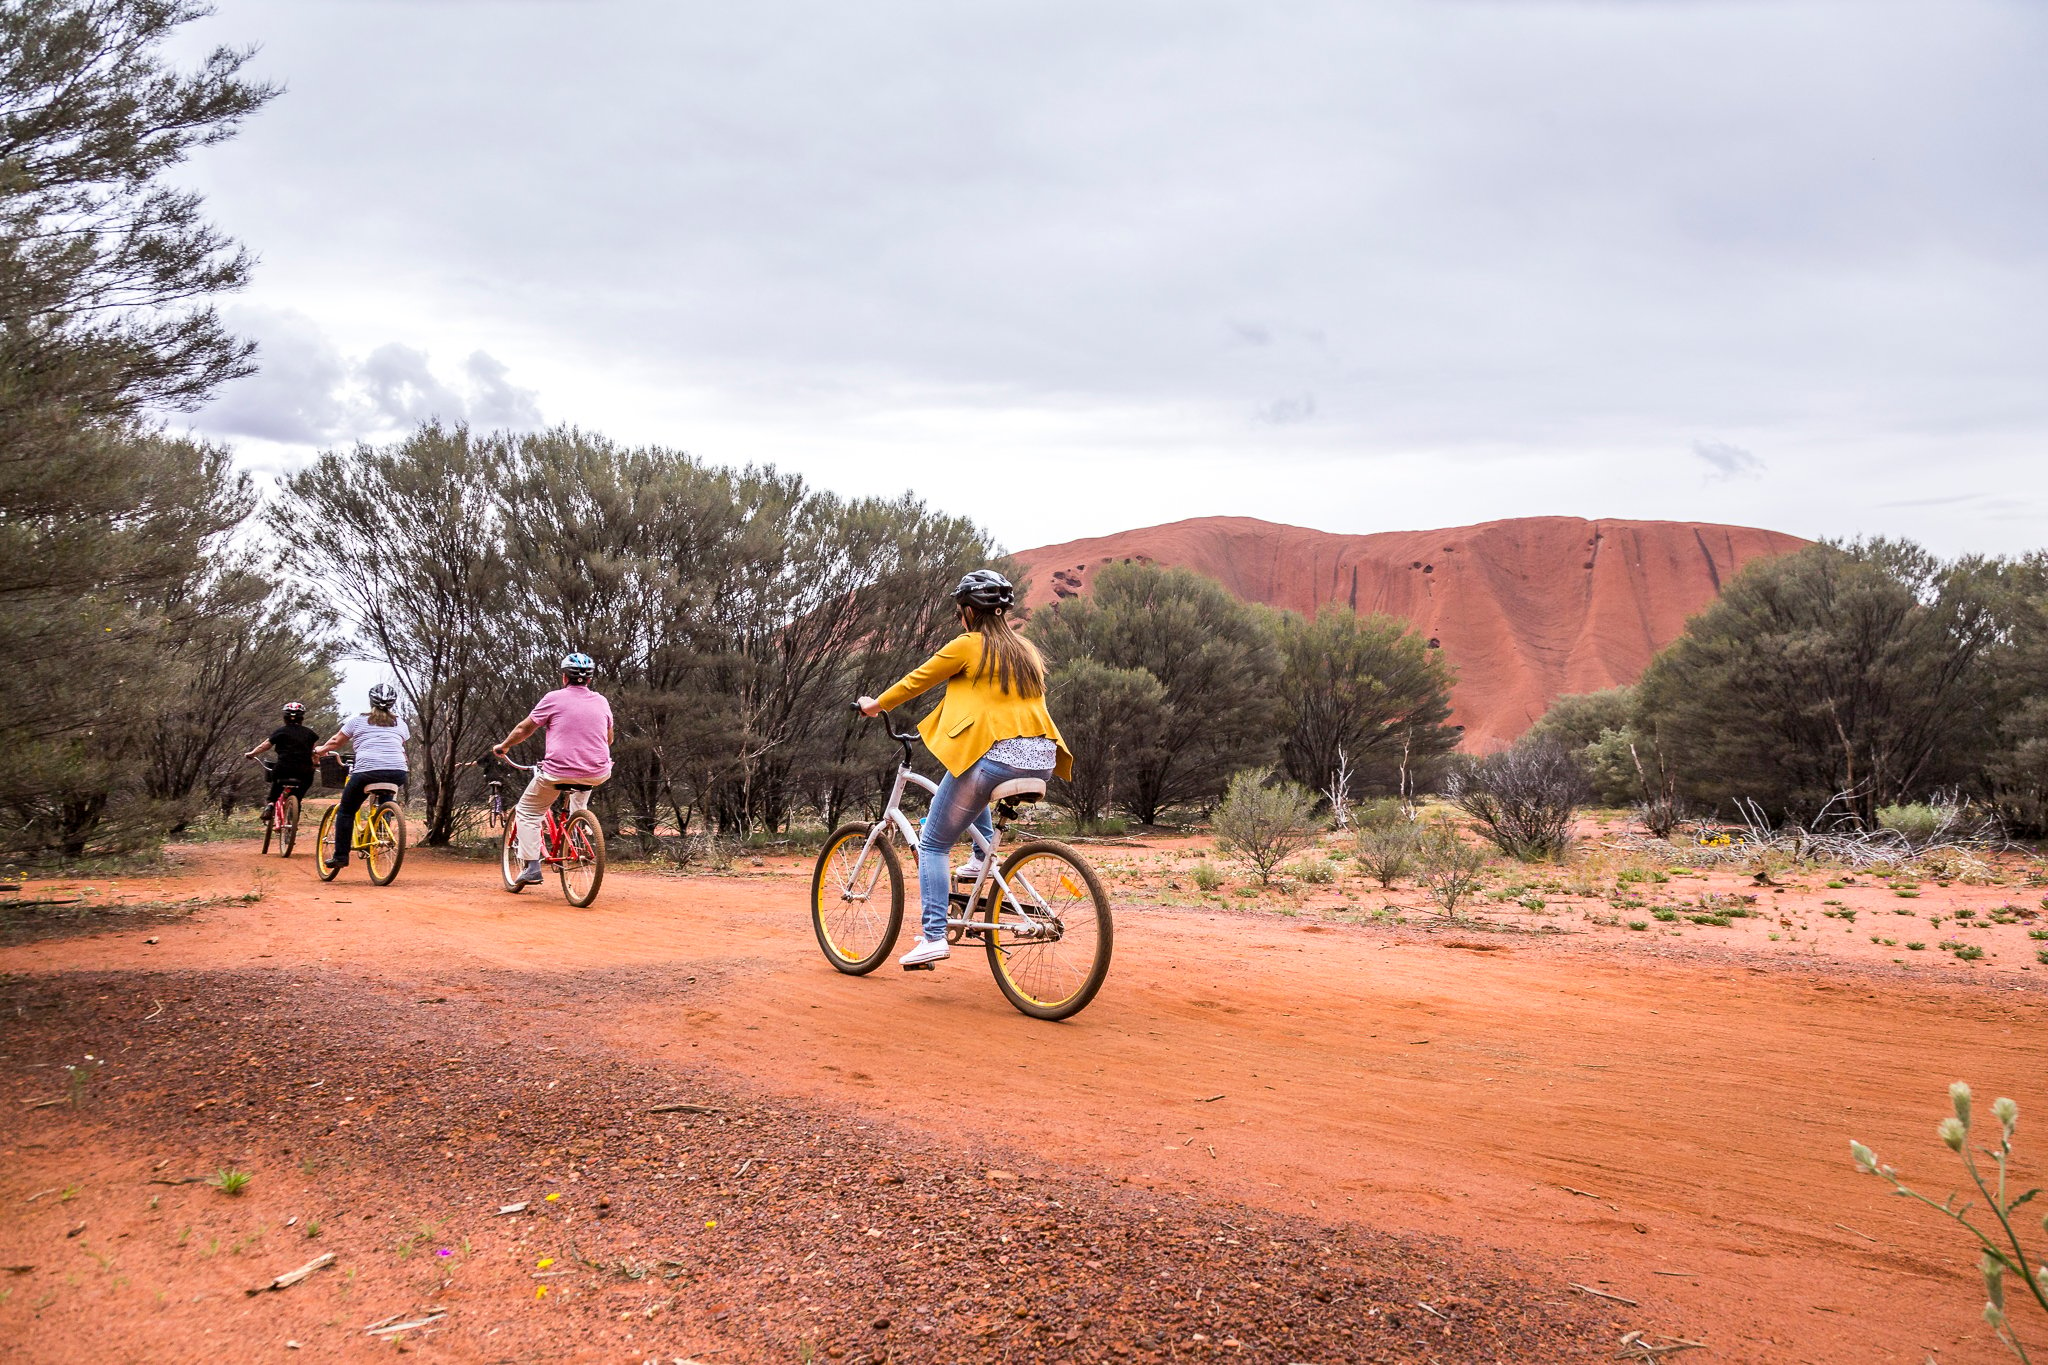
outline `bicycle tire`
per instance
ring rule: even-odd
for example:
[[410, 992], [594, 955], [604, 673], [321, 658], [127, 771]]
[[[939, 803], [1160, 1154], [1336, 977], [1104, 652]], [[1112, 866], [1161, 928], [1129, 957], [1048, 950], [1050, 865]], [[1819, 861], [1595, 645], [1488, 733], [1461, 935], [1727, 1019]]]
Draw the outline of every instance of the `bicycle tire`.
[[328, 866], [334, 845], [333, 836], [338, 806], [330, 805], [323, 815], [316, 844], [316, 870], [322, 882], [331, 882], [339, 875], [339, 869]]
[[388, 886], [394, 881], [402, 865], [406, 849], [406, 829], [403, 814], [394, 803], [378, 803], [370, 820], [370, 842], [365, 851], [365, 858], [373, 885]]
[[[1004, 881], [1035, 902], [1021, 911], [1035, 920], [1050, 914], [1062, 925], [1058, 937], [1037, 938], [1010, 934], [991, 926], [984, 935], [989, 966], [1002, 993], [1018, 1011], [1037, 1019], [1056, 1021], [1074, 1017], [1093, 1000], [1107, 976], [1115, 937], [1109, 901], [1092, 866], [1072, 847], [1050, 839], [1027, 842], [1009, 853], [1001, 864]], [[1006, 908], [999, 887], [988, 898], [986, 916], [993, 926]], [[1060, 869], [1057, 882], [1049, 879], [1055, 867]], [[1054, 894], [1039, 888], [1044, 881]], [[1040, 874], [1033, 864], [1046, 864]]]
[[516, 878], [523, 869], [523, 861], [518, 854], [516, 824], [507, 820], [501, 842], [501, 880], [505, 890], [516, 895], [525, 888]]
[[265, 808], [262, 843], [258, 855], [267, 855], [270, 847], [276, 810], [275, 803]]
[[[558, 867], [563, 893], [569, 904], [577, 908], [586, 908], [594, 901], [603, 880], [606, 862], [605, 837], [600, 823], [591, 811], [584, 809], [570, 813], [562, 826], [561, 858]], [[587, 873], [587, 885], [582, 884]]]
[[285, 796], [285, 805], [286, 819], [279, 833], [279, 848], [281, 857], [289, 858], [294, 850], [300, 810], [300, 800], [295, 796]]
[[[854, 895], [850, 880], [873, 825], [863, 822], [843, 825], [828, 837], [815, 864], [811, 894], [813, 927], [818, 943], [828, 961], [841, 973], [859, 976], [873, 971], [887, 958], [900, 932], [904, 908], [904, 880], [902, 864], [887, 831], [874, 845], [879, 871], [863, 873], [871, 878], [862, 893]], [[879, 912], [871, 908], [877, 879], [886, 874], [889, 886], [887, 910]]]

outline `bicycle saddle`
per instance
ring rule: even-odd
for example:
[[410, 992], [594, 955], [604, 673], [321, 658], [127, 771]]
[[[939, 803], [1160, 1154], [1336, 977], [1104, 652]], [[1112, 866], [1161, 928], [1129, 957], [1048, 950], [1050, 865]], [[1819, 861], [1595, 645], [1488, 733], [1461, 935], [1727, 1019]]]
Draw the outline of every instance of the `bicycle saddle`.
[[1017, 778], [998, 784], [991, 796], [991, 802], [1008, 800], [1020, 803], [1035, 802], [1043, 798], [1047, 790], [1046, 780], [1034, 778]]
[[589, 784], [558, 782], [554, 784], [559, 791], [572, 792], [593, 790], [594, 784]]
[[386, 782], [367, 783], [363, 790], [368, 794], [385, 794], [396, 795], [401, 789], [399, 784]]

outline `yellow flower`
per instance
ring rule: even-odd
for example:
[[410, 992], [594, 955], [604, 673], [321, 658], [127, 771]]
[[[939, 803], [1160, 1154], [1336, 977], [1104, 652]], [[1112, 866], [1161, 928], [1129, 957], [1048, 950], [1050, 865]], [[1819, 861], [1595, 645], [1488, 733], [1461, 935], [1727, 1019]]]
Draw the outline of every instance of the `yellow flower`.
[[704, 1226], [708, 1229], [714, 1229], [717, 1225], [717, 1219], [706, 1220], [706, 1221]]
[[545, 1196], [545, 1201], [549, 1202], [558, 1201], [561, 1197], [560, 1193], [551, 1193]]
[[544, 1285], [537, 1287], [535, 1296], [537, 1300], [544, 1298], [549, 1291], [549, 1287]]
[[538, 1260], [536, 1268], [544, 1270], [555, 1264], [555, 1258], [545, 1257]]

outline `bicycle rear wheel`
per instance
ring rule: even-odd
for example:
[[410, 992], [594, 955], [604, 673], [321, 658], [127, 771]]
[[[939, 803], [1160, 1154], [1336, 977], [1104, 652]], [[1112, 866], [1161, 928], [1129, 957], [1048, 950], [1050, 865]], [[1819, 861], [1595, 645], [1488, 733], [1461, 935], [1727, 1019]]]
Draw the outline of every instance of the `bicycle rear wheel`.
[[986, 947], [991, 970], [1001, 991], [1019, 1011], [1037, 1019], [1060, 1020], [1072, 1017], [1091, 1002], [1107, 976], [1113, 944], [1113, 927], [1108, 898], [1091, 866], [1073, 848], [1052, 839], [1026, 842], [1003, 859], [1002, 875], [1015, 897], [1006, 899], [999, 888], [991, 894]]
[[842, 826], [828, 837], [815, 865], [812, 890], [812, 919], [817, 940], [829, 962], [842, 973], [859, 976], [872, 971], [885, 960], [900, 931], [904, 906], [904, 878], [901, 862], [885, 830], [870, 850], [866, 843], [872, 826], [864, 822]]
[[515, 895], [525, 888], [517, 879], [525, 864], [519, 856], [516, 825], [507, 820], [501, 841], [501, 878], [504, 888]]
[[363, 814], [368, 827], [365, 856], [373, 883], [380, 886], [389, 885], [395, 879], [403, 862], [406, 844], [405, 822], [402, 813], [394, 803], [378, 803]]
[[322, 881], [332, 882], [340, 870], [327, 865], [334, 848], [334, 829], [338, 807], [330, 805], [323, 814], [316, 845], [316, 870]]
[[605, 837], [600, 823], [590, 810], [572, 811], [562, 825], [559, 871], [564, 896], [573, 907], [584, 908], [594, 901], [604, 876], [606, 855]]
[[280, 856], [288, 858], [294, 850], [300, 810], [299, 797], [287, 795], [284, 799], [284, 822], [279, 829], [279, 846]]

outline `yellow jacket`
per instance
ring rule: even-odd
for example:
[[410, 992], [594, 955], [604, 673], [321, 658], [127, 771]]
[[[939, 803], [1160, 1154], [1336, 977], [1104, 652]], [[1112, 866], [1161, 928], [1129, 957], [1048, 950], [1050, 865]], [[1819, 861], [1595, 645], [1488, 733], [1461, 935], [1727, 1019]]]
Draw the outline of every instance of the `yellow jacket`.
[[944, 698], [917, 727], [929, 750], [956, 777], [968, 771], [995, 743], [1010, 738], [1043, 737], [1052, 739], [1059, 749], [1054, 773], [1063, 779], [1071, 775], [1072, 756], [1049, 714], [1043, 696], [1028, 699], [1002, 689], [995, 675], [975, 679], [983, 653], [982, 637], [976, 631], [959, 635], [877, 698], [883, 710], [893, 710], [941, 683], [947, 683]]

